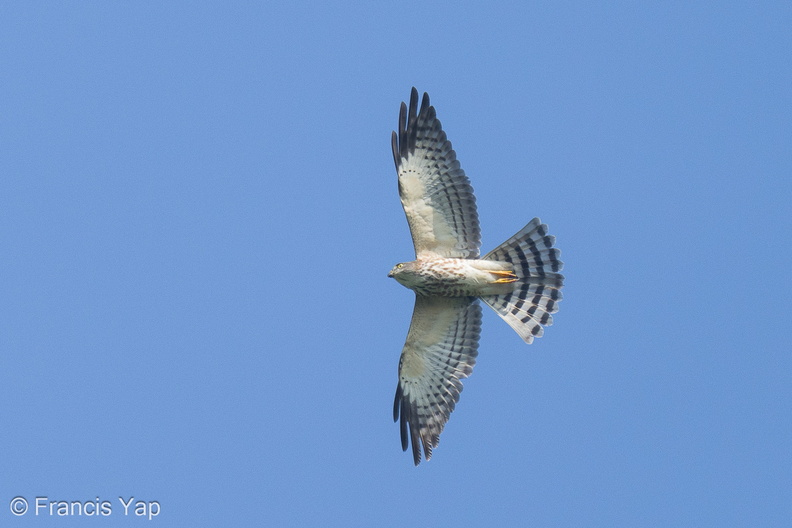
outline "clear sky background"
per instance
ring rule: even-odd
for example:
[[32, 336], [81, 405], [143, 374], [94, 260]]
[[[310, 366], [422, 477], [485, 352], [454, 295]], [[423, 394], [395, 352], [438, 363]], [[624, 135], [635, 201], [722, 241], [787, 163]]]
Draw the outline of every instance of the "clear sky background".
[[[95, 525], [139, 525], [149, 522], [124, 513], [118, 497], [160, 503], [159, 526], [577, 526], [788, 526], [792, 515], [792, 350], [790, 342], [792, 207], [792, 5], [788, 2], [609, 2], [606, 7], [589, 2], [282, 2], [86, 2], [5, 2], [0, 9], [0, 518], [2, 526], [83, 526], [87, 518], [35, 515], [34, 500], [112, 502], [112, 515]], [[555, 325], [530, 347], [486, 307], [479, 359], [431, 461], [414, 468], [391, 417], [398, 359], [410, 319], [414, 295], [386, 276], [392, 264], [414, 257], [398, 195], [389, 138], [412, 85], [428, 92], [476, 192], [486, 252], [538, 215], [550, 226], [565, 261], [566, 288]], [[19, 495], [32, 504], [25, 516], [13, 516], [10, 502]]]

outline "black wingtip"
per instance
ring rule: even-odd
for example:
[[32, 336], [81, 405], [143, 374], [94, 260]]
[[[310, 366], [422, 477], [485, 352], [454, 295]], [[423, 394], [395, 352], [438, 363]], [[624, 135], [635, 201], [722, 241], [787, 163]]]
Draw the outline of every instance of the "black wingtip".
[[398, 140], [398, 136], [395, 130], [394, 132], [393, 130], [391, 139], [393, 156], [396, 167], [398, 168], [400, 161], [400, 157]]
[[407, 450], [409, 443], [407, 416], [408, 409], [403, 400], [403, 395], [401, 386], [398, 382], [394, 402], [393, 414], [394, 422], [399, 421], [401, 446], [403, 451]]
[[[421, 460], [421, 445], [422, 443], [419, 432], [419, 425], [412, 415], [410, 406], [404, 399], [401, 385], [398, 383], [394, 400], [393, 414], [394, 420], [399, 422], [401, 446], [403, 451], [407, 451], [409, 447], [412, 447], [412, 451], [414, 463], [417, 467]], [[427, 461], [431, 453], [431, 446], [423, 446], [429, 449], [427, 453]]]
[[417, 103], [419, 95], [419, 94], [417, 90], [414, 86], [411, 88], [410, 101], [410, 108], [417, 108]]
[[413, 87], [411, 92], [409, 104], [408, 119], [408, 125], [413, 122], [414, 122], [417, 117], [418, 101], [418, 94], [417, 90]]
[[398, 171], [402, 157], [406, 158], [415, 146], [417, 134], [417, 123], [420, 115], [431, 115], [433, 109], [430, 105], [430, 101], [428, 93], [424, 92], [419, 106], [419, 93], [415, 87], [412, 87], [409, 102], [409, 104], [401, 103], [398, 126], [398, 130], [392, 134], [392, 148], [395, 164]]
[[401, 158], [405, 155], [406, 131], [408, 123], [407, 106], [404, 102], [401, 102], [397, 130], [392, 133], [392, 147], [395, 165], [397, 170], [397, 172], [401, 162]]
[[429, 96], [427, 92], [424, 92], [420, 110], [420, 113], [425, 113], [428, 109], [430, 106], [430, 100]]
[[395, 394], [393, 410], [393, 418], [395, 423], [399, 419], [400, 411], [400, 407], [402, 394], [401, 387], [399, 383], [397, 383], [396, 394]]

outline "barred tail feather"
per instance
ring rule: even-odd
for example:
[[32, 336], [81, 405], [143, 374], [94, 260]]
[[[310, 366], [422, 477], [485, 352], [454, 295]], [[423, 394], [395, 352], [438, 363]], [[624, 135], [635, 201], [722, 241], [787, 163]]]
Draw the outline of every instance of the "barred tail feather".
[[521, 230], [502, 244], [486, 255], [483, 259], [511, 263], [518, 278], [513, 290], [503, 294], [483, 296], [482, 300], [488, 305], [510, 325], [526, 343], [531, 343], [534, 337], [541, 337], [543, 333], [543, 326], [550, 326], [552, 322], [552, 314], [558, 312], [558, 302], [562, 299], [561, 290], [564, 278], [559, 272], [564, 264], [559, 260], [560, 250], [554, 248], [555, 237], [547, 234], [547, 226], [535, 218]]

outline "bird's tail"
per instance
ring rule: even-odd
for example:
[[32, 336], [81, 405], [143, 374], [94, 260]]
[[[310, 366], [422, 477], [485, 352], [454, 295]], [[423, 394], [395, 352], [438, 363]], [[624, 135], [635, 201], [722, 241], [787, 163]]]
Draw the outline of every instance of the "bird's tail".
[[544, 327], [552, 324], [552, 314], [558, 311], [558, 303], [562, 297], [561, 293], [564, 277], [559, 272], [564, 264], [559, 260], [560, 250], [553, 247], [555, 237], [547, 234], [547, 226], [535, 218], [512, 237], [483, 257], [482, 259], [510, 263], [514, 268], [514, 272], [517, 276], [514, 289], [507, 293], [480, 297], [489, 306], [515, 330], [525, 342], [530, 344], [534, 337], [542, 337]]

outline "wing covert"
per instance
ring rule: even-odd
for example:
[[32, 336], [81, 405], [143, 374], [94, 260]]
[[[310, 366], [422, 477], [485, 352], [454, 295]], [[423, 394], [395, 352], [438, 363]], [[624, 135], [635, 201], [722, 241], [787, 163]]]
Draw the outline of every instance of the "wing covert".
[[439, 437], [453, 410], [463, 388], [461, 380], [471, 374], [476, 360], [481, 324], [481, 308], [476, 298], [429, 297], [417, 295], [410, 328], [399, 363], [399, 377], [394, 404], [394, 421], [400, 420], [401, 445], [404, 451], [411, 442], [414, 462], [417, 466], [421, 459], [421, 445], [427, 460], [431, 457], [432, 449], [438, 445]]
[[413, 86], [409, 106], [401, 103], [398, 131], [392, 133], [392, 149], [398, 177], [400, 195], [412, 236], [417, 257], [426, 256], [436, 256], [456, 258], [479, 258], [480, 230], [473, 190], [437, 117], [434, 107], [430, 105], [428, 94], [424, 93], [419, 112], [417, 91]]

